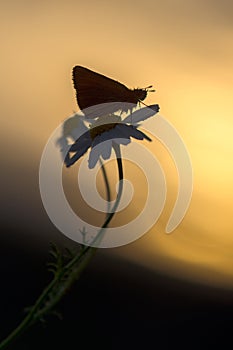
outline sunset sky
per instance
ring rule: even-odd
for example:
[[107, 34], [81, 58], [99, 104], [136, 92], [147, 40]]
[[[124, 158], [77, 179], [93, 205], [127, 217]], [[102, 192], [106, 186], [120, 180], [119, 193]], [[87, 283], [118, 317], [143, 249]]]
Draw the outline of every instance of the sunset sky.
[[[168, 178], [168, 194], [165, 208], [156, 226], [140, 239], [129, 245], [109, 250], [109, 254], [116, 254], [166, 274], [220, 287], [233, 288], [233, 212], [232, 208], [233, 192], [233, 143], [232, 139], [233, 121], [232, 95], [233, 91], [233, 2], [227, 0], [217, 1], [186, 0], [136, 1], [78, 1], [65, 0], [47, 1], [10, 0], [0, 3], [1, 63], [0, 67], [1, 83], [1, 118], [2, 162], [5, 184], [4, 198], [6, 208], [5, 225], [23, 226], [25, 221], [20, 219], [21, 213], [30, 213], [44, 221], [43, 228], [50, 225], [50, 219], [36, 209], [39, 201], [38, 176], [40, 157], [49, 136], [60, 123], [78, 109], [71, 77], [73, 65], [82, 65], [119, 81], [132, 88], [153, 85], [157, 92], [148, 95], [146, 103], [159, 103], [161, 115], [173, 125], [184, 140], [192, 161], [194, 180], [193, 197], [187, 214], [178, 228], [169, 236], [164, 232], [177, 192], [177, 182], [174, 165], [161, 144], [156, 139], [150, 148], [159, 159]], [[35, 177], [35, 182], [30, 176], [32, 170]], [[26, 226], [33, 228], [33, 221]]]

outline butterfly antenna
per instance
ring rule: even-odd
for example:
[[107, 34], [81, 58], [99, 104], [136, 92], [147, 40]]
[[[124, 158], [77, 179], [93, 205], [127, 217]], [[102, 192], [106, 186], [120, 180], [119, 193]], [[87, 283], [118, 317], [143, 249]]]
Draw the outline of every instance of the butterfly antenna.
[[154, 86], [151, 85], [146, 87], [142, 90], [146, 90], [148, 92], [155, 92], [156, 90], [155, 89], [149, 90], [150, 89]]

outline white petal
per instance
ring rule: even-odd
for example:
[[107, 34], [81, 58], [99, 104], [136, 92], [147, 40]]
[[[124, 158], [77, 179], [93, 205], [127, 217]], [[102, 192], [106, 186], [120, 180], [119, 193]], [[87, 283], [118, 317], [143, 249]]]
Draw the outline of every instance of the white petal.
[[119, 139], [114, 139], [114, 141], [116, 144], [120, 144], [125, 145], [129, 144], [131, 141], [130, 139], [122, 138], [117, 138]]
[[91, 149], [88, 161], [88, 164], [90, 169], [94, 168], [97, 162], [100, 157], [101, 154], [100, 151], [99, 147], [95, 147]]
[[156, 104], [145, 107], [144, 107], [137, 110], [127, 117], [125, 118], [123, 122], [125, 123], [136, 124], [139, 122], [146, 120], [146, 119], [151, 117], [157, 113], [158, 113], [159, 109], [159, 106]]
[[101, 147], [101, 152], [102, 158], [106, 160], [107, 159], [109, 159], [111, 155], [112, 141], [113, 140], [107, 140], [109, 141], [105, 141], [105, 142], [100, 144], [99, 147]]

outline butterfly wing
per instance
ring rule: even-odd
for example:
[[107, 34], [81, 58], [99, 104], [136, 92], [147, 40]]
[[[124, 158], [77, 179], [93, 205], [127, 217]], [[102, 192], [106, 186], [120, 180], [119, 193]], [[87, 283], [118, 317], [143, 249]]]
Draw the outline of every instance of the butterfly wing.
[[[124, 85], [117, 81], [100, 74], [81, 66], [75, 66], [73, 69], [73, 81], [76, 92], [77, 103], [82, 111], [87, 108], [102, 104], [106, 104], [111, 103], [111, 107], [106, 105], [102, 108], [105, 112], [105, 114], [109, 113], [113, 113], [120, 109], [124, 111], [129, 109], [125, 107], [119, 108], [119, 103], [126, 103], [137, 104], [138, 100], [138, 97], [134, 90], [129, 89]], [[98, 115], [98, 112], [95, 113]]]
[[130, 91], [127, 87], [120, 83], [103, 75], [99, 74], [81, 66], [77, 66], [73, 68], [73, 78], [74, 86], [76, 90], [77, 101], [79, 106], [82, 110], [91, 106], [103, 103], [114, 102], [122, 102], [129, 93]]

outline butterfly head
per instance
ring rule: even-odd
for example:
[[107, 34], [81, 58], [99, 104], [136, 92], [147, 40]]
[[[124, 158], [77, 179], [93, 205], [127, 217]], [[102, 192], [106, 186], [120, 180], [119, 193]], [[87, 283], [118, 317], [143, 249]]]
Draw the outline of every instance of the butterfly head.
[[137, 100], [142, 101], [146, 98], [148, 92], [153, 92], [156, 90], [150, 90], [152, 87], [152, 85], [141, 89], [134, 89], [135, 96], [137, 96]]

